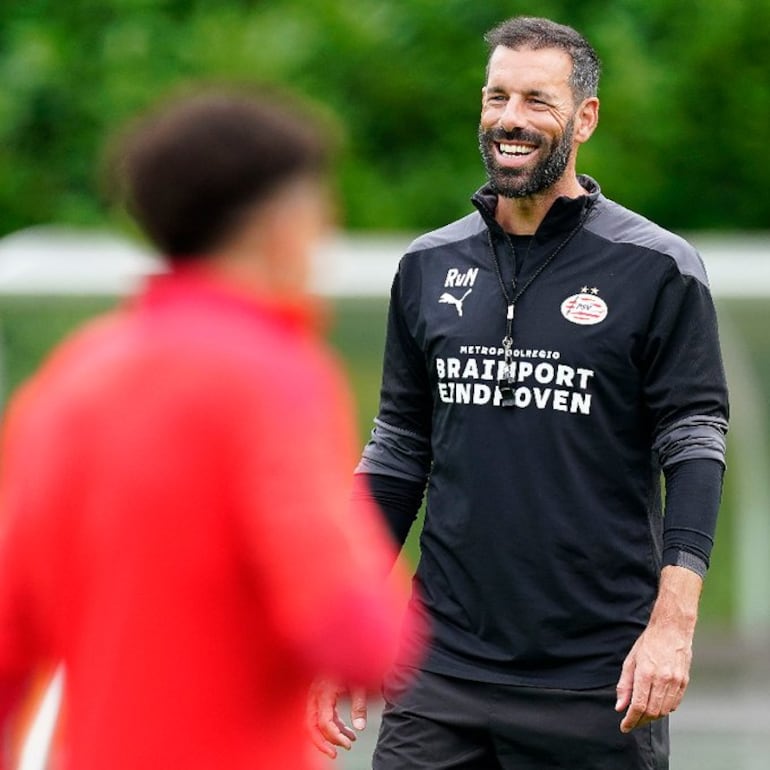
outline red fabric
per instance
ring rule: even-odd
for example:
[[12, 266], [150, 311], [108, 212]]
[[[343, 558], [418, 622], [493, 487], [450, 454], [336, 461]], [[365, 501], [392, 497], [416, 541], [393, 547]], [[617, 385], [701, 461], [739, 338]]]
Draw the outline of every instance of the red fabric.
[[394, 559], [387, 536], [371, 510], [349, 510], [349, 485], [355, 461], [350, 404], [337, 366], [310, 328], [306, 312], [252, 299], [193, 271], [157, 278], [132, 306], [84, 330], [60, 348], [14, 403], [5, 430], [0, 481], [0, 687], [7, 695], [41, 661], [64, 660], [67, 723], [58, 767], [81, 770], [135, 768], [288, 768], [300, 770], [317, 766], [304, 727], [305, 694], [312, 677], [320, 671], [374, 687], [393, 656], [406, 588], [404, 579], [381, 581]]

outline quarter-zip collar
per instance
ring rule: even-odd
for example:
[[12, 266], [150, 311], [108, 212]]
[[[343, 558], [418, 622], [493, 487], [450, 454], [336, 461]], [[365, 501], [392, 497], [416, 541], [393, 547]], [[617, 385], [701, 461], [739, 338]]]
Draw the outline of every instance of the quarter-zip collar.
[[[601, 194], [600, 188], [597, 182], [587, 175], [580, 175], [578, 179], [582, 187], [586, 190], [586, 194], [575, 198], [563, 196], [556, 199], [547, 213], [534, 235], [535, 240], [542, 242], [567, 232], [576, 226], [581, 219], [587, 214], [586, 210], [592, 208]], [[470, 198], [491, 231], [503, 233], [503, 229], [496, 220], [495, 215], [498, 199], [497, 194], [488, 183], [479, 190]]]
[[493, 250], [492, 258], [498, 263], [501, 274], [501, 279], [508, 285], [536, 270], [549, 253], [571, 231], [587, 220], [601, 193], [598, 183], [588, 175], [580, 175], [578, 179], [586, 194], [575, 198], [563, 196], [556, 199], [546, 214], [532, 238], [532, 242], [528, 252], [529, 256], [524, 266], [522, 255], [517, 255], [509, 236], [495, 218], [495, 213], [498, 201], [498, 195], [489, 184], [482, 187], [473, 195], [471, 199], [488, 228], [490, 246]]

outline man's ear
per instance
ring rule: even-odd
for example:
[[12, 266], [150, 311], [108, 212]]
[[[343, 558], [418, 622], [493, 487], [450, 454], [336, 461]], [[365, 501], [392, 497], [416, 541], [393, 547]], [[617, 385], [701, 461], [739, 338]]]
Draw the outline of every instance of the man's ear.
[[598, 125], [599, 111], [599, 99], [596, 97], [588, 97], [581, 103], [576, 112], [574, 126], [574, 141], [581, 144], [587, 141], [591, 136]]

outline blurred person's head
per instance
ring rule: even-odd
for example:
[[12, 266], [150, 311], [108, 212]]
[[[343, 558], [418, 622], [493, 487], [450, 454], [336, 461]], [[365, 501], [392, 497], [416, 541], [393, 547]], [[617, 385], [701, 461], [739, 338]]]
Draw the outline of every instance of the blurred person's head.
[[311, 251], [330, 223], [329, 191], [326, 178], [330, 156], [327, 135], [312, 113], [276, 97], [235, 91], [211, 90], [172, 101], [140, 120], [125, 133], [112, 160], [126, 208], [171, 265], [198, 262], [211, 264], [240, 280], [280, 294], [295, 295], [307, 289]]

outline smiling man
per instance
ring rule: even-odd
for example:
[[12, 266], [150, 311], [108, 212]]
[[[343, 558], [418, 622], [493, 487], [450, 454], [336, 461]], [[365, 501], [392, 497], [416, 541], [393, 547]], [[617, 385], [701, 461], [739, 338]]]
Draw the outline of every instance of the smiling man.
[[[483, 105], [479, 135], [480, 149], [489, 175], [499, 194], [507, 198], [523, 199], [554, 188], [561, 180], [558, 190], [572, 197], [582, 194], [574, 170], [575, 156], [572, 151], [574, 141], [584, 142], [596, 126], [598, 114], [598, 101], [595, 97], [585, 100], [580, 116], [575, 116], [571, 89], [563, 87], [569, 80], [572, 63], [569, 55], [557, 49], [526, 50], [520, 51], [501, 46], [496, 48], [490, 59], [487, 85], [483, 90]], [[527, 110], [529, 129], [522, 128], [517, 111]], [[580, 118], [580, 133], [575, 137], [575, 119]]]
[[[407, 678], [407, 657], [423, 640], [408, 637], [402, 663], [384, 681], [386, 706], [374, 762], [374, 770], [459, 769], [661, 770], [668, 767], [668, 715], [678, 707], [687, 685], [701, 584], [709, 562], [722, 483], [728, 406], [715, 315], [702, 262], [689, 243], [604, 197], [596, 181], [575, 171], [578, 152], [597, 127], [599, 58], [575, 30], [544, 19], [514, 17], [488, 33], [489, 55], [478, 139], [489, 182], [473, 196], [475, 213], [416, 240], [402, 259], [392, 288], [379, 415], [357, 474], [381, 506], [397, 540], [403, 544], [427, 486], [427, 504], [412, 612], [429, 618], [428, 653], [412, 683]], [[320, 694], [318, 733], [332, 746], [348, 746], [355, 734], [335, 718], [336, 688]], [[354, 698], [353, 724], [359, 727], [366, 714]], [[665, 514], [661, 505], [661, 470], [666, 482]]]

